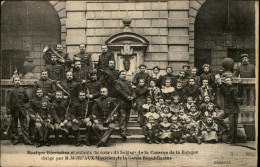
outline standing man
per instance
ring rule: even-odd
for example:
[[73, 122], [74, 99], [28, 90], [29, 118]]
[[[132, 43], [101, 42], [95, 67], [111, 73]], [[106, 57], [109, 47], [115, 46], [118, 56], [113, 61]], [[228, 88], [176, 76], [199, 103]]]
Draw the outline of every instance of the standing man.
[[12, 118], [12, 130], [11, 134], [12, 138], [11, 140], [14, 146], [15, 145], [19, 143], [18, 124], [18, 119], [19, 119], [21, 126], [23, 136], [24, 140], [24, 144], [29, 145], [33, 145], [30, 140], [29, 138], [27, 124], [27, 112], [25, 106], [25, 104], [29, 102], [29, 97], [26, 91], [26, 89], [20, 86], [21, 82], [20, 83], [20, 78], [17, 76], [13, 78], [14, 88], [13, 86], [9, 92], [8, 92], [6, 104], [7, 104], [7, 108], [10, 109], [11, 114]]
[[[238, 92], [237, 89], [233, 86], [231, 77], [226, 77], [225, 79], [225, 83], [223, 84], [221, 83], [221, 79], [219, 79], [217, 80], [220, 87], [223, 91], [224, 97], [224, 113], [217, 116], [218, 119], [222, 120], [228, 117], [229, 117], [230, 125], [230, 140], [226, 143], [229, 144], [233, 144], [237, 142], [237, 138], [236, 140], [237, 134], [237, 125], [238, 121], [239, 107], [238, 102], [239, 104], [238, 94], [237, 96]], [[223, 127], [221, 128], [226, 128], [221, 132], [223, 132], [227, 131], [227, 127]]]
[[109, 96], [114, 97], [116, 97], [116, 91], [114, 85], [115, 81], [118, 80], [119, 76], [119, 70], [115, 69], [115, 64], [114, 60], [110, 60], [109, 63], [109, 67], [107, 71], [103, 73], [102, 74], [100, 78], [99, 79], [101, 82], [103, 86], [107, 87], [109, 95]]
[[242, 61], [242, 62], [240, 66], [239, 65], [237, 72], [236, 70], [235, 74], [237, 77], [240, 75], [240, 78], [255, 78], [255, 66], [251, 64], [250, 64], [248, 56], [248, 54], [244, 53], [241, 55]]
[[201, 67], [203, 68], [203, 72], [200, 76], [200, 81], [202, 82], [204, 80], [208, 80], [208, 85], [214, 90], [216, 89], [215, 80], [215, 75], [211, 73], [211, 66], [209, 64], [205, 64]]
[[77, 61], [79, 60], [75, 61], [75, 62], [73, 70], [73, 77], [74, 81], [78, 82], [76, 83], [81, 83], [82, 81], [86, 82], [86, 80], [88, 77], [88, 73], [87, 73], [83, 70], [81, 65], [81, 61]]
[[173, 70], [171, 66], [167, 66], [166, 69], [166, 74], [160, 77], [159, 80], [159, 85], [157, 85], [161, 88], [165, 86], [165, 82], [167, 78], [170, 78], [171, 80], [171, 86], [174, 86], [175, 88], [176, 84], [176, 76], [175, 76], [172, 74]]
[[43, 96], [46, 98], [50, 99], [55, 96], [56, 87], [55, 86], [55, 81], [51, 80], [48, 76], [48, 72], [45, 70], [44, 69], [41, 73], [41, 77], [39, 81], [35, 82], [35, 84], [33, 90], [33, 95], [36, 95], [36, 92], [38, 88], [42, 88], [43, 92]]
[[142, 63], [139, 67], [140, 71], [139, 73], [136, 73], [134, 77], [132, 82], [133, 84], [133, 85], [137, 86], [140, 79], [144, 79], [145, 83], [146, 87], [147, 86], [150, 79], [150, 77], [148, 73], [144, 71], [146, 71], [146, 68], [147, 66], [143, 64]]
[[188, 77], [191, 75], [190, 66], [191, 65], [185, 64], [182, 66], [184, 73], [185, 71], [185, 76]]
[[[97, 147], [106, 147], [111, 134], [112, 134], [115, 128], [115, 124], [114, 115], [115, 114], [111, 113], [116, 110], [116, 99], [108, 96], [108, 89], [106, 88], [101, 88], [100, 92], [101, 96], [96, 101], [93, 107], [93, 120], [94, 118], [93, 130], [97, 135], [100, 141], [97, 145]], [[104, 126], [108, 127], [108, 129], [103, 136], [101, 136], [101, 132], [104, 128]]]
[[121, 133], [121, 135], [125, 140], [127, 137], [127, 126], [130, 116], [130, 112], [132, 105], [132, 100], [134, 99], [133, 94], [133, 90], [131, 84], [131, 82], [126, 80], [126, 71], [123, 70], [119, 72], [119, 79], [116, 81], [115, 86], [116, 89], [118, 93], [119, 111], [119, 115], [121, 116], [119, 125]]
[[99, 57], [98, 63], [97, 66], [97, 74], [99, 79], [100, 77], [100, 76], [102, 72], [101, 72], [102, 70], [105, 71], [109, 68], [108, 65], [110, 60], [113, 60], [115, 63], [115, 58], [113, 54], [112, 52], [111, 54], [110, 50], [109, 52], [107, 46], [106, 45], [102, 45], [101, 48], [102, 53], [101, 54]]
[[86, 53], [86, 47], [84, 43], [81, 43], [79, 46], [80, 53], [79, 53], [75, 55], [74, 56], [74, 63], [76, 64], [75, 60], [79, 60], [81, 63], [81, 68], [83, 72], [84, 70], [85, 75], [89, 74], [90, 71], [93, 70], [92, 55], [90, 53]]
[[64, 78], [64, 69], [62, 65], [58, 64], [56, 55], [54, 54], [52, 54], [51, 57], [51, 64], [46, 65], [46, 68], [48, 72], [50, 80], [51, 79], [57, 81], [62, 81]]

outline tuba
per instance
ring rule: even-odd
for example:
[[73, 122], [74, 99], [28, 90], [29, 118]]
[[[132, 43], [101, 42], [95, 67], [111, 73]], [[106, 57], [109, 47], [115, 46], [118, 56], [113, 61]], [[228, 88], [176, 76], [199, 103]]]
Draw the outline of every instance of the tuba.
[[54, 54], [61, 60], [65, 62], [65, 59], [60, 55], [52, 48], [50, 44], [48, 45], [46, 45], [43, 50], [43, 54], [44, 53], [50, 52]]

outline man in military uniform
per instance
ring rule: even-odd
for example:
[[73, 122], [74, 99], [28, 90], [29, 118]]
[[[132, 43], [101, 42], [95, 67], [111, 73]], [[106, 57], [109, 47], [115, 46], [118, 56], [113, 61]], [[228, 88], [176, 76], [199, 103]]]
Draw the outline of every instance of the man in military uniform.
[[47, 72], [48, 70], [49, 78], [56, 81], [62, 81], [64, 78], [64, 70], [63, 66], [58, 64], [57, 62], [57, 58], [55, 54], [52, 54], [51, 57], [51, 64], [47, 65], [46, 66]]
[[72, 124], [71, 124], [69, 112], [67, 111], [67, 107], [69, 104], [65, 103], [67, 102], [63, 100], [63, 92], [61, 91], [57, 91], [55, 95], [55, 99], [53, 103], [51, 105], [51, 114], [52, 116], [55, 129], [54, 130], [55, 134], [55, 138], [54, 145], [58, 144], [59, 140], [59, 136], [60, 132], [63, 132], [63, 135], [66, 141], [68, 139], [69, 129], [71, 128]]
[[239, 66], [237, 72], [236, 70], [235, 74], [237, 77], [240, 75], [240, 78], [255, 78], [255, 66], [251, 64], [250, 64], [248, 56], [249, 55], [245, 53], [241, 55], [242, 61], [241, 65]]
[[[91, 116], [90, 112], [91, 111], [87, 110], [88, 106], [86, 99], [86, 94], [84, 91], [80, 91], [78, 96], [78, 100], [73, 106], [70, 113], [71, 115], [72, 126], [72, 130], [76, 133], [76, 142], [75, 146], [79, 146], [81, 145], [81, 141], [79, 128], [82, 127], [86, 127], [86, 137], [85, 141], [87, 146], [90, 146], [91, 145], [89, 139], [90, 131], [92, 127]], [[86, 113], [87, 112], [89, 113]], [[74, 128], [75, 127], [77, 128]]]
[[145, 73], [146, 69], [146, 65], [142, 64], [139, 66], [140, 72], [138, 73], [136, 73], [134, 77], [132, 82], [133, 84], [133, 85], [137, 86], [140, 79], [144, 79], [145, 83], [145, 85], [148, 85], [148, 83], [150, 79], [150, 75], [146, 72]]
[[88, 73], [85, 73], [87, 72], [83, 70], [81, 65], [81, 61], [76, 61], [73, 69], [73, 77], [74, 81], [78, 82], [76, 83], [81, 83], [82, 81], [86, 82], [86, 80], [88, 77]]
[[86, 50], [85, 44], [81, 43], [79, 46], [80, 51], [81, 52], [75, 55], [74, 56], [74, 63], [76, 63], [75, 60], [79, 60], [81, 63], [81, 68], [83, 72], [84, 70], [85, 75], [89, 73], [92, 69], [93, 71], [92, 55], [88, 53], [87, 54], [85, 50]]
[[109, 52], [107, 46], [106, 45], [102, 45], [101, 49], [102, 53], [99, 57], [98, 63], [97, 65], [98, 77], [99, 79], [101, 74], [102, 74], [101, 70], [105, 71], [109, 68], [108, 65], [110, 60], [113, 60], [115, 63], [115, 58], [113, 54], [112, 52], [111, 54], [110, 50]]
[[[102, 147], [102, 146], [106, 147], [111, 134], [112, 134], [115, 128], [115, 122], [113, 112], [111, 116], [111, 114], [115, 109], [116, 111], [116, 99], [108, 96], [108, 92], [107, 88], [101, 88], [100, 92], [101, 96], [96, 101], [93, 107], [93, 111], [92, 111], [94, 122], [93, 126], [93, 130], [97, 135], [100, 141], [97, 145], [97, 147]], [[101, 131], [103, 130], [104, 126], [108, 127], [108, 129], [102, 137], [101, 136]]]
[[[221, 83], [221, 79], [219, 79], [217, 80], [220, 88], [223, 90], [224, 98], [224, 113], [218, 115], [217, 118], [220, 120], [222, 120], [228, 117], [229, 117], [230, 125], [230, 140], [226, 143], [228, 144], [232, 144], [236, 143], [237, 139], [236, 140], [237, 134], [237, 125], [238, 121], [239, 107], [238, 103], [239, 103], [238, 93], [237, 89], [233, 86], [231, 77], [226, 77], [225, 79], [225, 83], [223, 84]], [[221, 133], [224, 133], [226, 130], [227, 132], [227, 127], [222, 127], [222, 129], [223, 129]]]
[[171, 80], [171, 86], [174, 86], [175, 88], [176, 84], [176, 76], [175, 76], [172, 74], [173, 70], [172, 72], [172, 68], [171, 66], [167, 66], [166, 69], [166, 74], [161, 76], [160, 75], [159, 81], [159, 85], [158, 85], [161, 89], [164, 85], [165, 87], [165, 80], [168, 78], [172, 79]]
[[26, 89], [20, 86], [21, 82], [20, 83], [20, 78], [16, 76], [16, 77], [13, 78], [14, 85], [8, 93], [7, 98], [6, 105], [7, 103], [7, 108], [9, 108], [11, 113], [12, 119], [12, 129], [11, 133], [13, 146], [19, 143], [18, 124], [18, 119], [19, 119], [21, 126], [23, 136], [24, 140], [24, 144], [31, 145], [32, 145], [28, 135], [27, 120], [26, 115], [27, 117], [27, 112], [25, 106], [25, 104], [29, 102], [29, 97], [26, 91]]
[[38, 88], [36, 92], [36, 97], [31, 100], [30, 103], [29, 115], [30, 117], [28, 131], [29, 129], [29, 136], [32, 142], [33, 140], [34, 142], [35, 132], [35, 119], [33, 118], [35, 114], [36, 113], [40, 110], [42, 101], [44, 100], [43, 93], [43, 92], [42, 88]]
[[109, 69], [107, 71], [103, 72], [100, 78], [99, 79], [101, 82], [103, 86], [107, 87], [109, 94], [109, 96], [114, 97], [116, 97], [116, 91], [114, 85], [115, 81], [118, 80], [119, 76], [119, 70], [115, 69], [115, 62], [112, 60], [110, 60], [109, 63]]
[[51, 99], [53, 97], [54, 97], [56, 89], [55, 84], [56, 83], [52, 80], [48, 78], [48, 72], [45, 70], [41, 72], [41, 77], [39, 81], [35, 82], [35, 84], [32, 93], [33, 91], [33, 95], [35, 95], [38, 88], [42, 88], [43, 92], [43, 96], [46, 98]]
[[54, 130], [54, 125], [53, 127], [52, 120], [50, 110], [48, 106], [48, 101], [45, 99], [41, 101], [41, 108], [34, 113], [32, 118], [34, 119], [35, 124], [36, 132], [38, 136], [38, 142], [36, 146], [37, 148], [43, 146], [43, 145], [47, 146], [50, 146], [49, 137], [49, 132], [50, 130]]
[[67, 101], [71, 100], [71, 102], [75, 102], [77, 99], [78, 94], [79, 90], [79, 83], [77, 83], [77, 82], [73, 80], [73, 76], [72, 71], [71, 73], [70, 71], [66, 73], [66, 79], [62, 82], [57, 82], [57, 90], [59, 90], [63, 91], [64, 95], [64, 99], [67, 95], [68, 97], [69, 98], [65, 100]]
[[115, 83], [115, 89], [117, 90], [118, 94], [119, 109], [120, 121], [119, 125], [121, 133], [121, 135], [125, 140], [127, 137], [127, 126], [130, 116], [130, 111], [132, 106], [132, 102], [134, 98], [133, 95], [133, 90], [131, 84], [131, 82], [126, 80], [126, 71], [123, 70], [119, 72], [119, 78]]

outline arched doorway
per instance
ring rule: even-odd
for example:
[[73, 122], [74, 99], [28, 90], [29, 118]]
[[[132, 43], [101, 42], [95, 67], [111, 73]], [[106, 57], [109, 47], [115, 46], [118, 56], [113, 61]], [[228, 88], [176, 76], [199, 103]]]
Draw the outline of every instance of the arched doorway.
[[[210, 64], [212, 67], [212, 71], [216, 73], [222, 68], [221, 64], [223, 59], [227, 57], [233, 58], [236, 63], [241, 62], [240, 53], [245, 51], [249, 54], [250, 62], [255, 64], [255, 5], [254, 1], [234, 1], [220, 0], [222, 1], [207, 0], [201, 7], [198, 12], [196, 16], [194, 29], [195, 39], [195, 55], [194, 59], [196, 67], [200, 69], [204, 63]], [[228, 20], [231, 27], [234, 39], [234, 47], [224, 47], [224, 34], [227, 30]], [[229, 11], [229, 20], [228, 17], [228, 9]], [[229, 1], [229, 9], [227, 5]]]
[[60, 20], [58, 15], [52, 4], [47, 1], [6, 1], [1, 7], [1, 56], [2, 60], [1, 79], [9, 79], [14, 71], [16, 66], [18, 73], [24, 74], [23, 64], [26, 59], [26, 56], [32, 56], [34, 61], [35, 66], [34, 73], [38, 79], [41, 70], [45, 63], [42, 56], [43, 56], [42, 49], [47, 44], [52, 44], [53, 46], [61, 40], [61, 29]]

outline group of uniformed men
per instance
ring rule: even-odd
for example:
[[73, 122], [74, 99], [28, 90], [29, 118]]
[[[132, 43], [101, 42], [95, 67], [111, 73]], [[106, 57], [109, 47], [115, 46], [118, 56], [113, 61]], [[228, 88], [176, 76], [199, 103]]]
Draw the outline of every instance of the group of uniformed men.
[[[144, 85], [147, 86], [150, 80], [154, 80], [156, 84], [159, 88], [163, 88], [167, 80], [172, 79], [171, 84], [175, 87], [177, 83], [181, 83], [185, 86], [187, 82], [187, 76], [194, 78], [196, 83], [201, 81], [196, 80], [200, 78], [208, 79], [209, 85], [215, 82], [211, 75], [204, 73], [198, 78], [189, 71], [188, 66], [184, 66], [179, 78], [173, 75], [171, 66], [166, 68], [166, 74], [162, 76], [157, 75], [161, 68], [157, 67], [153, 69], [154, 74], [150, 76], [146, 71], [146, 65], [139, 65], [140, 72], [136, 74], [132, 82], [126, 80], [126, 71], [118, 71], [115, 67], [115, 59], [113, 55], [104, 44], [101, 49], [102, 53], [100, 57], [95, 71], [93, 68], [91, 54], [85, 52], [85, 44], [79, 44], [80, 53], [75, 55], [72, 61], [67, 54], [63, 53], [61, 44], [57, 44], [56, 53], [49, 51], [44, 55], [46, 66], [46, 70], [42, 70], [40, 80], [35, 83], [31, 98], [25, 88], [21, 86], [21, 82], [19, 76], [13, 77], [14, 86], [9, 92], [7, 98], [7, 106], [10, 110], [12, 117], [12, 128], [11, 132], [12, 142], [15, 145], [19, 143], [19, 139], [17, 126], [19, 118], [25, 144], [33, 145], [33, 141], [37, 143], [36, 147], [40, 147], [44, 145], [48, 146], [51, 144], [49, 140], [49, 132], [54, 130], [55, 138], [53, 144], [57, 144], [61, 142], [59, 138], [61, 133], [64, 137], [64, 141], [68, 140], [68, 136], [72, 131], [76, 137], [76, 146], [81, 146], [81, 141], [80, 132], [81, 128], [85, 128], [85, 144], [90, 146], [91, 131], [93, 131], [99, 140], [97, 147], [107, 146], [108, 141], [115, 128], [115, 116], [119, 118], [119, 126], [121, 138], [126, 139], [128, 134], [127, 126], [130, 116], [130, 111], [134, 103], [134, 99], [138, 99], [136, 93], [138, 91], [138, 84], [140, 80], [144, 80]], [[152, 91], [149, 92], [155, 104], [156, 98]], [[29, 131], [27, 127], [27, 113], [30, 117], [29, 124]], [[106, 132], [102, 135], [101, 131], [107, 126]], [[243, 75], [243, 67], [239, 72]], [[137, 87], [134, 91], [135, 86]]]

